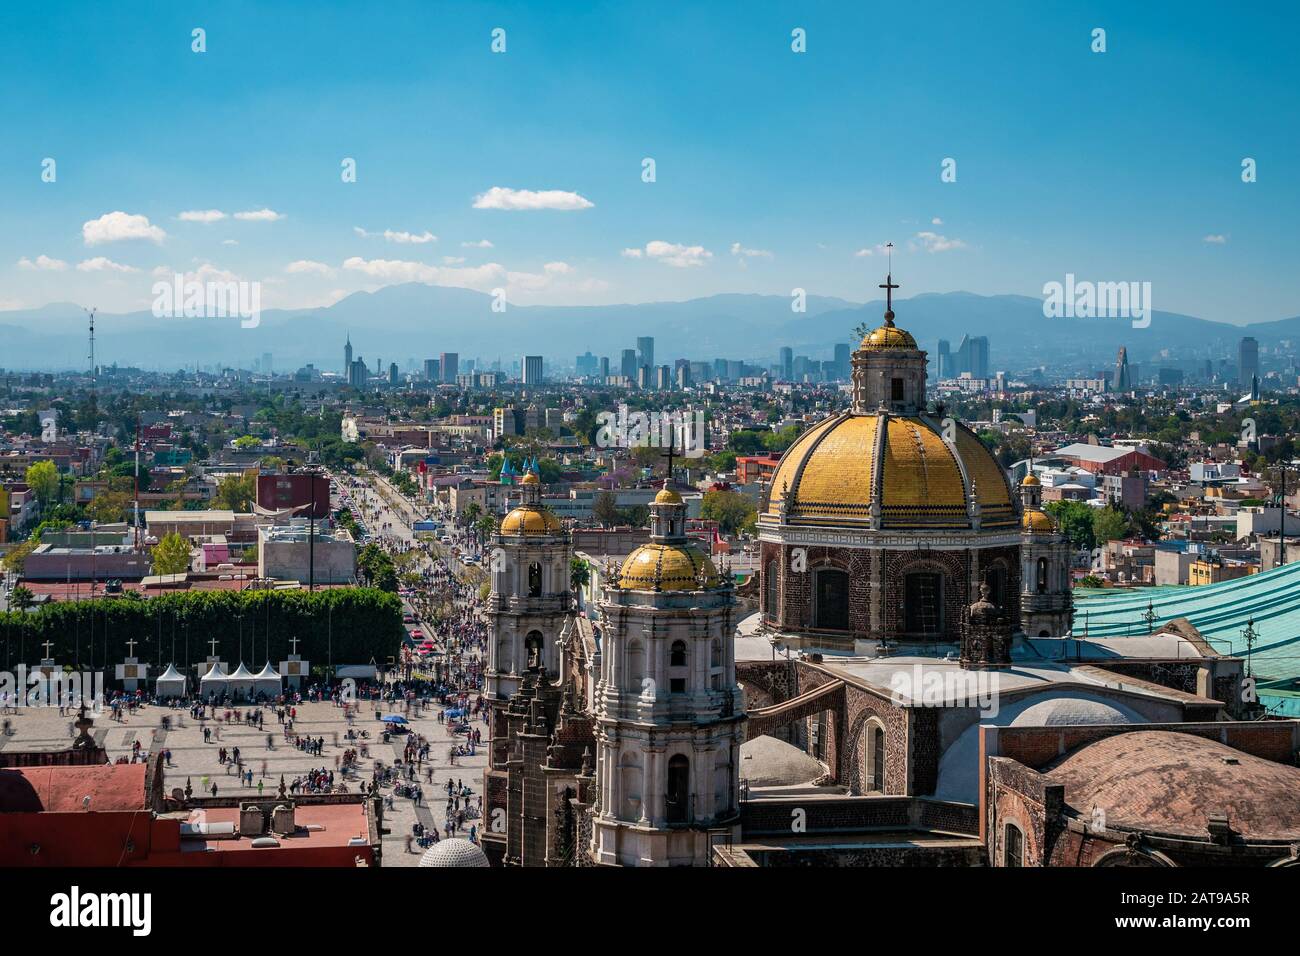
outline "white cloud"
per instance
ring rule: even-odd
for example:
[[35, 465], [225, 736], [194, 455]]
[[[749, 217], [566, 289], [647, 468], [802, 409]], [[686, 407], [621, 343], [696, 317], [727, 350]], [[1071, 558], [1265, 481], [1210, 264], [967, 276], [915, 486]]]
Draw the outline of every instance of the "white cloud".
[[575, 192], [556, 190], [537, 191], [527, 190], [519, 190], [503, 187], [492, 187], [486, 192], [474, 197], [473, 208], [482, 209], [511, 210], [515, 211], [548, 210], [570, 211], [591, 208], [594, 204]]
[[929, 231], [917, 232], [911, 244], [914, 248], [918, 245], [927, 252], [934, 253], [962, 249], [966, 248], [966, 244], [961, 239], [951, 239], [945, 236]]
[[545, 263], [544, 268], [545, 273], [552, 275], [565, 275], [571, 273], [573, 270], [569, 264], [561, 261]]
[[139, 271], [137, 268], [115, 262], [103, 256], [98, 256], [80, 262], [76, 267], [78, 271], [88, 272], [97, 271], [113, 271], [123, 273], [134, 273]]
[[466, 260], [464, 256], [444, 256], [442, 262], [443, 260], [444, 265], [449, 265], [454, 266], [463, 264]]
[[883, 244], [877, 244], [873, 246], [861, 248], [854, 253], [854, 257], [871, 257], [877, 255], [886, 255], [890, 250]]
[[1222, 245], [1227, 243], [1227, 237], [1222, 234], [1210, 234], [1203, 237], [1203, 242], [1211, 244], [1217, 244]]
[[144, 239], [160, 243], [166, 236], [165, 231], [159, 227], [152, 225], [147, 217], [143, 215], [115, 211], [106, 214], [95, 220], [86, 221], [83, 225], [83, 239], [86, 245], [125, 240]]
[[151, 275], [155, 278], [167, 278], [173, 276], [173, 271], [170, 267], [162, 265], [154, 267], [151, 271]]
[[20, 258], [16, 264], [20, 268], [29, 271], [65, 271], [68, 267], [68, 262], [50, 257], [42, 254], [34, 260], [24, 257]]
[[462, 268], [457, 262], [441, 266], [406, 260], [364, 259], [360, 257], [351, 257], [343, 262], [343, 269], [361, 274], [382, 284], [417, 282], [489, 292], [505, 287], [509, 299], [514, 301], [517, 296], [527, 299], [541, 294], [560, 295], [601, 292], [608, 288], [608, 284], [596, 278], [579, 279], [572, 265], [559, 261], [546, 263], [540, 272], [509, 271], [500, 262]]
[[629, 258], [649, 258], [674, 267], [683, 268], [702, 265], [712, 257], [712, 253], [700, 245], [690, 246], [658, 240], [652, 240], [645, 245], [644, 251], [635, 249], [625, 249], [622, 254]]
[[222, 211], [214, 209], [208, 210], [191, 210], [182, 212], [177, 216], [180, 221], [208, 224], [222, 220], [226, 218], [226, 213]]
[[438, 237], [427, 231], [420, 233], [413, 233], [406, 231], [398, 231], [387, 229], [382, 232], [371, 232], [359, 227], [354, 227], [354, 233], [363, 238], [374, 238], [383, 237], [386, 241], [407, 244], [424, 244], [438, 241]]
[[490, 249], [495, 247], [492, 242], [486, 239], [481, 240], [461, 243], [462, 248], [471, 248]]
[[233, 215], [236, 220], [247, 221], [270, 222], [276, 221], [285, 218], [285, 215], [267, 208], [259, 210], [237, 212]]
[[773, 253], [769, 251], [760, 249], [752, 249], [744, 247], [738, 242], [732, 243], [731, 250], [731, 255], [743, 258], [773, 258]]
[[231, 246], [236, 246], [239, 244], [237, 240], [233, 239], [226, 239], [222, 241], [222, 245]]
[[934, 217], [930, 220], [932, 225], [943, 225], [943, 220], [939, 217]]
[[286, 265], [284, 271], [290, 274], [312, 274], [326, 276], [334, 275], [334, 269], [325, 263], [309, 260], [296, 260]]

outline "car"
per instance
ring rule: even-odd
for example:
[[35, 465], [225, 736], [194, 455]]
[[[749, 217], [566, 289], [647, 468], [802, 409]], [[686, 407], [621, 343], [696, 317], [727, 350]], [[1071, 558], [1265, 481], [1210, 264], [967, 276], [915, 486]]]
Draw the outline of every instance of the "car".
[[416, 619], [413, 613], [407, 612], [403, 614], [403, 622], [407, 624], [412, 624], [416, 623]]

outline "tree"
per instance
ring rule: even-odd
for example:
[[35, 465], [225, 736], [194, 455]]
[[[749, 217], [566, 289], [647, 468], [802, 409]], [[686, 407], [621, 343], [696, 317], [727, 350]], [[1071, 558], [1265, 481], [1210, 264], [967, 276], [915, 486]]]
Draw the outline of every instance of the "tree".
[[100, 523], [111, 523], [123, 520], [126, 509], [130, 502], [130, 498], [125, 492], [113, 491], [101, 491], [86, 505], [85, 510], [86, 515], [90, 520]]
[[605, 527], [609, 527], [617, 522], [619, 517], [619, 511], [616, 501], [616, 496], [610, 491], [599, 491], [593, 500], [592, 511], [593, 517]]
[[495, 532], [497, 523], [495, 517], [491, 515], [483, 515], [475, 522], [473, 526], [481, 546]]
[[1121, 539], [1130, 535], [1131, 523], [1128, 514], [1122, 510], [1111, 506], [1095, 512], [1093, 523], [1093, 531], [1095, 540], [1100, 543]]
[[1044, 507], [1044, 511], [1053, 516], [1061, 530], [1075, 547], [1091, 551], [1095, 545], [1094, 522], [1093, 509], [1083, 502], [1068, 500], [1047, 503]]
[[37, 547], [38, 542], [30, 540], [18, 543], [5, 554], [2, 564], [5, 569], [21, 575], [24, 569], [25, 559]]
[[730, 534], [742, 529], [756, 519], [757, 509], [753, 501], [745, 495], [734, 491], [716, 490], [705, 493], [701, 508], [701, 517], [718, 522], [721, 531]]
[[373, 543], [367, 545], [358, 553], [357, 564], [361, 578], [366, 584], [388, 592], [395, 592], [399, 589], [396, 570], [393, 560], [382, 548]]
[[261, 439], [251, 435], [245, 435], [238, 438], [234, 439], [233, 444], [234, 448], [242, 450], [257, 447], [261, 445]]
[[25, 481], [32, 490], [39, 503], [44, 506], [56, 497], [59, 486], [59, 474], [54, 462], [49, 460], [42, 460], [34, 463], [27, 468], [25, 474]]
[[189, 542], [176, 532], [171, 532], [163, 537], [151, 551], [152, 566], [155, 574], [166, 575], [185, 573], [190, 568], [191, 552]]
[[239, 512], [250, 512], [255, 492], [254, 480], [251, 475], [229, 475], [219, 481], [213, 501], [221, 507], [228, 510]]
[[572, 557], [570, 564], [570, 582], [572, 590], [577, 591], [586, 586], [590, 581], [590, 568], [585, 560], [577, 557]]
[[35, 598], [32, 592], [24, 586], [20, 585], [13, 589], [10, 596], [9, 602], [13, 608], [21, 612], [25, 612], [35, 605]]

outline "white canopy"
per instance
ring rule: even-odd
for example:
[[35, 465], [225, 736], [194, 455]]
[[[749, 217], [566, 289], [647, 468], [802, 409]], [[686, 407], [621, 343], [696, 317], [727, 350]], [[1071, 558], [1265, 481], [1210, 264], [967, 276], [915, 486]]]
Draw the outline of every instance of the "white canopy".
[[155, 689], [156, 694], [161, 697], [175, 697], [184, 696], [187, 683], [185, 676], [171, 663], [166, 669], [156, 680]]
[[270, 697], [275, 697], [280, 695], [282, 691], [282, 677], [272, 666], [268, 660], [263, 668], [254, 678], [254, 694], [264, 694]]
[[235, 672], [229, 675], [226, 685], [226, 689], [232, 696], [245, 695], [251, 695], [254, 689], [255, 677], [245, 666], [241, 660]]
[[226, 690], [229, 676], [225, 671], [220, 662], [216, 662], [200, 680], [200, 693], [205, 698], [214, 693], [223, 694]]

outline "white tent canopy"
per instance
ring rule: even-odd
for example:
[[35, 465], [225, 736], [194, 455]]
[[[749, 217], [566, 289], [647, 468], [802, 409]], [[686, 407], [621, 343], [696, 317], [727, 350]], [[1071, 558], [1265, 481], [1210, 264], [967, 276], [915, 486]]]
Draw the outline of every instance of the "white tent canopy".
[[226, 691], [229, 676], [218, 661], [210, 669], [200, 680], [200, 689], [202, 696], [206, 697], [213, 693], [221, 694]]
[[282, 692], [282, 677], [272, 666], [268, 660], [263, 668], [254, 678], [254, 694], [264, 694], [269, 697], [278, 697]]
[[251, 696], [254, 690], [255, 676], [245, 666], [241, 660], [236, 670], [229, 675], [226, 686], [226, 692], [235, 697], [242, 695]]
[[185, 695], [187, 682], [185, 676], [171, 663], [161, 675], [156, 679], [155, 692], [159, 697], [180, 697]]

